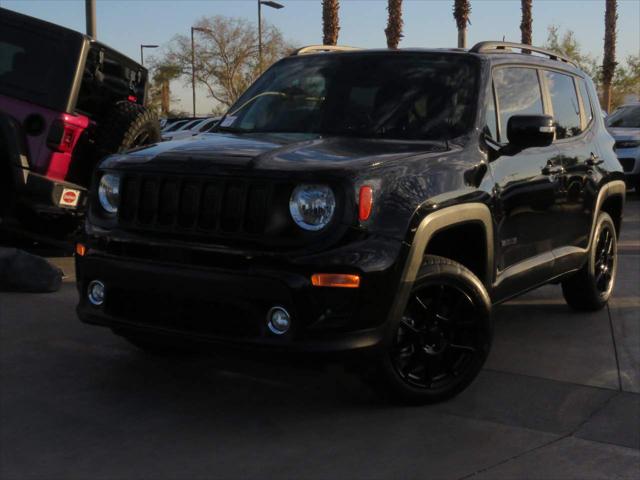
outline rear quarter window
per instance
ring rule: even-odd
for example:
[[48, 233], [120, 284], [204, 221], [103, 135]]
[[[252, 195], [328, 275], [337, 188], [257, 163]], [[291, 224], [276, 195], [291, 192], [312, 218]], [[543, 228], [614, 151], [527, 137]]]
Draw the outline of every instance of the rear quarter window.
[[39, 24], [30, 25], [26, 22], [13, 23], [0, 17], [0, 94], [32, 103], [57, 111], [65, 111], [67, 107], [82, 43], [82, 35], [62, 30], [58, 32], [53, 29], [41, 28]]

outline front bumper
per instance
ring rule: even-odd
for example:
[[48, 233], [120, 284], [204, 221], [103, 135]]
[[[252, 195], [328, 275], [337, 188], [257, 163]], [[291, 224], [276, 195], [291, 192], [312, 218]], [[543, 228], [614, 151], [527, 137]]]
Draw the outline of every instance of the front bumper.
[[[106, 326], [121, 334], [164, 336], [180, 340], [262, 347], [293, 351], [326, 352], [368, 349], [375, 348], [384, 338], [387, 318], [395, 293], [396, 265], [376, 271], [361, 272], [349, 267], [349, 272], [361, 274], [361, 285], [358, 289], [312, 287], [310, 280], [311, 274], [328, 270], [295, 265], [287, 261], [270, 262], [241, 259], [229, 259], [227, 255], [210, 258], [212, 264], [223, 265], [214, 267], [171, 262], [165, 255], [165, 261], [128, 258], [89, 248], [86, 255], [76, 259], [80, 300], [77, 311], [81, 321], [91, 324]], [[292, 316], [292, 327], [285, 335], [275, 335], [267, 328], [267, 314], [274, 305], [284, 307]], [[98, 308], [87, 301], [87, 286], [93, 280], [100, 280], [106, 287], [105, 303]], [[331, 272], [347, 272], [345, 268], [332, 267]]]
[[47, 177], [19, 167], [15, 167], [17, 203], [24, 206], [38, 214], [61, 215], [75, 215], [85, 211], [87, 200], [87, 191], [84, 187], [68, 182], [52, 179]]

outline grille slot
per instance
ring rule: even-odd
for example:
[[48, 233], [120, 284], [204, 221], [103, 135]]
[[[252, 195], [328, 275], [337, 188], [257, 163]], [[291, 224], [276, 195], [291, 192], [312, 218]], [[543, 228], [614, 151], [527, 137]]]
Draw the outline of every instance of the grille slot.
[[258, 180], [210, 178], [202, 179], [186, 178], [174, 176], [126, 175], [122, 181], [121, 197], [118, 218], [120, 227], [178, 234], [253, 236], [264, 233], [271, 201], [272, 186], [269, 182]]

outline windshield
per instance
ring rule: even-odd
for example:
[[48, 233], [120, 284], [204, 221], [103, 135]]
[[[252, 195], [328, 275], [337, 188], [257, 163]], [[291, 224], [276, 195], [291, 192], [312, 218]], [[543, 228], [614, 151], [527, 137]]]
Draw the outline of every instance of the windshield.
[[175, 131], [184, 125], [189, 121], [186, 120], [181, 120], [183, 121], [178, 121], [173, 124], [166, 129], [166, 132], [171, 132]]
[[640, 128], [640, 105], [633, 106], [622, 107], [617, 110], [606, 119], [606, 122], [609, 127], [620, 128]]
[[244, 93], [222, 120], [218, 129], [241, 133], [256, 132], [311, 133], [407, 139], [441, 139], [454, 137], [468, 131], [473, 124], [477, 86], [477, 65], [475, 59], [454, 54], [413, 53], [383, 54], [370, 53], [340, 55], [328, 54], [288, 58], [276, 64]]

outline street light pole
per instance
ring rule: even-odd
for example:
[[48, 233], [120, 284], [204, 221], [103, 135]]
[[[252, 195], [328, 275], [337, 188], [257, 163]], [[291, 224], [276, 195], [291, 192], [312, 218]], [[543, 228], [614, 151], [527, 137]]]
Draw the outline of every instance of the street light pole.
[[144, 66], [144, 58], [143, 49], [146, 48], [158, 48], [158, 45], [153, 45], [141, 44], [140, 47], [140, 53], [141, 65]]
[[87, 35], [97, 40], [96, 14], [96, 0], [85, 0], [86, 29]]
[[262, 71], [263, 63], [262, 40], [262, 21], [261, 6], [264, 5], [275, 9], [279, 9], [284, 8], [284, 5], [274, 1], [268, 0], [257, 0], [258, 4], [258, 36], [259, 64], [259, 70]]

